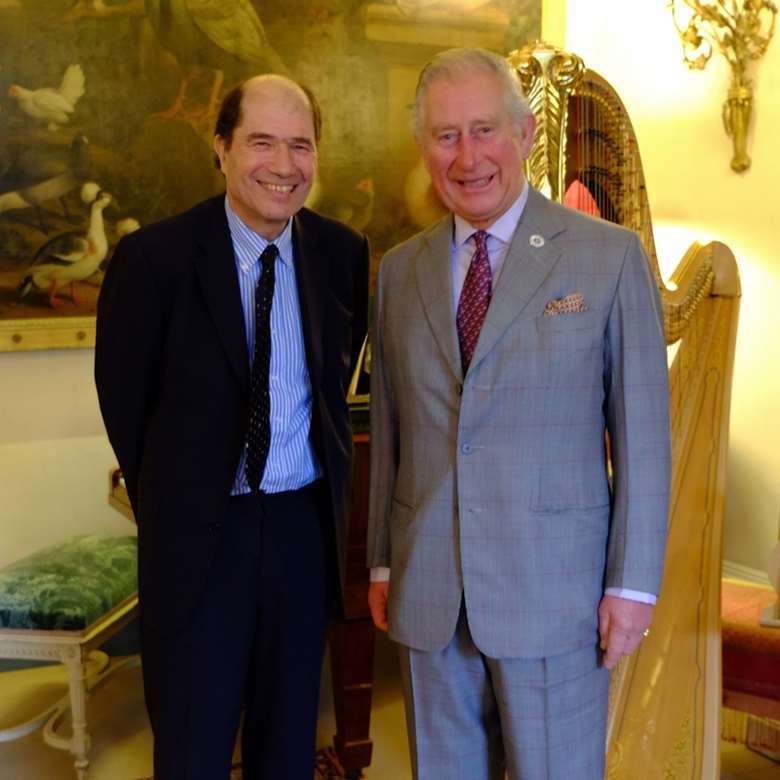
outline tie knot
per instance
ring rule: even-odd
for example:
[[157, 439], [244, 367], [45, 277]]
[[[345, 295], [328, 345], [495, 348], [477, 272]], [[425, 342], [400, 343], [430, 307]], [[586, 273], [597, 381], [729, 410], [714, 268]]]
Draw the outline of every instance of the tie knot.
[[476, 247], [478, 252], [485, 253], [487, 252], [487, 239], [489, 234], [483, 230], [477, 230], [473, 235]]
[[261, 254], [260, 259], [261, 262], [264, 267], [269, 264], [273, 264], [278, 253], [278, 249], [276, 245], [270, 242], [265, 248]]

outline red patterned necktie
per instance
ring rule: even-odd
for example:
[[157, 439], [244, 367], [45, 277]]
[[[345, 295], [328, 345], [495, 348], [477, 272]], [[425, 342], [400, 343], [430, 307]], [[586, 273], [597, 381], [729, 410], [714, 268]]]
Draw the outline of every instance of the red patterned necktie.
[[476, 248], [465, 279], [459, 301], [456, 320], [464, 376], [468, 370], [490, 302], [492, 287], [492, 277], [487, 248], [487, 232], [480, 230], [473, 234]]

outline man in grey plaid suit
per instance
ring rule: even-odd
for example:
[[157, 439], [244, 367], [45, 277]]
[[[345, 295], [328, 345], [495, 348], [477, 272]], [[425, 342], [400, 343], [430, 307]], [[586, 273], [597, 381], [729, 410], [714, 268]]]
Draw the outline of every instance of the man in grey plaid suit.
[[[642, 247], [634, 233], [554, 204], [528, 186], [521, 167], [531, 148], [535, 124], [516, 76], [503, 59], [487, 51], [461, 49], [438, 54], [421, 73], [415, 103], [416, 136], [437, 194], [453, 213], [389, 252], [381, 265], [376, 293], [372, 367], [371, 500], [369, 527], [370, 604], [375, 623], [399, 643], [414, 777], [423, 780], [498, 780], [507, 772], [512, 780], [596, 780], [603, 775], [609, 668], [637, 647], [649, 625], [662, 574], [668, 508], [670, 461], [666, 351], [659, 297]], [[612, 484], [607, 479], [605, 429], [611, 442]]]

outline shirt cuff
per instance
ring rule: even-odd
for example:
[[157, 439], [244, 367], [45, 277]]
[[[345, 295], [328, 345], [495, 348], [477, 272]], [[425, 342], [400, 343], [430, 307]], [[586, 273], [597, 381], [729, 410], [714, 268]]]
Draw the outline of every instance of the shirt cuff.
[[657, 597], [654, 595], [649, 593], [627, 589], [609, 587], [605, 591], [605, 595], [613, 596], [652, 605], [656, 605]]
[[389, 581], [390, 577], [390, 567], [374, 567], [370, 569], [370, 582], [385, 582]]

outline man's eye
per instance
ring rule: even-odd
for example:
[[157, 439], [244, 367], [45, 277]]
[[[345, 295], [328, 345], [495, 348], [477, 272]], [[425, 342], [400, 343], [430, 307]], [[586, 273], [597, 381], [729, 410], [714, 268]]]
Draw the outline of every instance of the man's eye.
[[493, 130], [493, 126], [482, 126], [478, 128], [477, 129], [477, 133], [481, 135], [486, 135], [490, 134]]
[[456, 134], [452, 132], [444, 133], [439, 134], [438, 139], [439, 143], [449, 144], [454, 142], [456, 138]]

